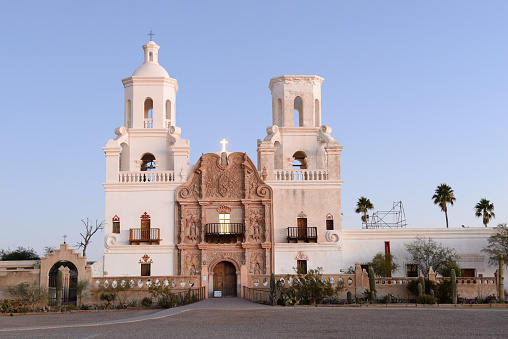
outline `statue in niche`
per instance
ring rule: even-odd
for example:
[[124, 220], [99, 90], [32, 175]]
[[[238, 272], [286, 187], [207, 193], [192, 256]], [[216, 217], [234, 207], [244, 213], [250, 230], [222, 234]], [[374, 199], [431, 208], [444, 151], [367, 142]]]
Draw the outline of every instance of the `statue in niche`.
[[195, 240], [197, 239], [197, 235], [196, 224], [193, 220], [190, 225], [189, 235], [189, 239], [194, 241]]
[[258, 211], [251, 211], [250, 216], [250, 222], [252, 230], [251, 236], [254, 241], [258, 241], [261, 239], [261, 235], [262, 231], [261, 229], [263, 224], [262, 219], [262, 212]]

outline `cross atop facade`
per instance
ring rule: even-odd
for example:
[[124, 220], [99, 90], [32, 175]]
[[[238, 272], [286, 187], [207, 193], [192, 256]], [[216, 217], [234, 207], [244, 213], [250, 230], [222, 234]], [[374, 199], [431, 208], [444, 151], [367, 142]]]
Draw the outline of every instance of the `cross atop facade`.
[[223, 138], [223, 140], [219, 142], [222, 144], [222, 152], [226, 152], [226, 145], [228, 142], [227, 140]]
[[67, 237], [64, 233], [63, 239], [64, 237], [64, 244], [66, 244], [66, 239]]
[[146, 34], [150, 36], [150, 41], [153, 41], [152, 38], [153, 35], [156, 35], [152, 33], [152, 29], [151, 29], [149, 34]]

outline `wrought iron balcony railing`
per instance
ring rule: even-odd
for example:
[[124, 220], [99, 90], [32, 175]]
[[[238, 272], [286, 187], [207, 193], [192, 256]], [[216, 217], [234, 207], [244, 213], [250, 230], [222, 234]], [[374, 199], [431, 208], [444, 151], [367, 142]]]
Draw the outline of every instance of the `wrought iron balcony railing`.
[[304, 241], [308, 242], [310, 241], [317, 242], [317, 227], [288, 227], [287, 232], [287, 238], [289, 242], [292, 241], [304, 240]]
[[206, 235], [243, 235], [244, 233], [244, 224], [242, 223], [208, 223], [210, 224], [206, 224]]
[[130, 232], [129, 244], [139, 244], [142, 242], [149, 242], [151, 245], [152, 243], [159, 244], [160, 242], [160, 229], [158, 228], [143, 229], [139, 228], [132, 228], [131, 227]]

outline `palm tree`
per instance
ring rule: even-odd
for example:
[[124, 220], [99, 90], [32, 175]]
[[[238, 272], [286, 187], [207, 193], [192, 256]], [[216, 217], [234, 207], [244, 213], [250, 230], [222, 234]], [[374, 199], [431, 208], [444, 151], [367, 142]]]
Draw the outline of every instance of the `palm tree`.
[[357, 206], [355, 213], [362, 213], [364, 214], [360, 217], [363, 222], [367, 222], [368, 218], [367, 211], [373, 209], [374, 207], [370, 200], [369, 199], [362, 196], [362, 197], [358, 199]]
[[434, 194], [432, 197], [433, 201], [434, 199], [434, 204], [438, 205], [442, 208], [440, 209], [445, 213], [446, 221], [446, 227], [448, 228], [447, 203], [451, 203], [449, 204], [453, 206], [453, 204], [456, 199], [454, 195], [453, 189], [451, 187], [444, 183], [443, 183], [438, 186], [437, 187]]
[[475, 206], [476, 211], [475, 214], [476, 217], [482, 217], [483, 215], [483, 223], [487, 228], [487, 224], [491, 221], [490, 220], [495, 218], [494, 208], [494, 204], [485, 198], [482, 198], [479, 203], [478, 202]]

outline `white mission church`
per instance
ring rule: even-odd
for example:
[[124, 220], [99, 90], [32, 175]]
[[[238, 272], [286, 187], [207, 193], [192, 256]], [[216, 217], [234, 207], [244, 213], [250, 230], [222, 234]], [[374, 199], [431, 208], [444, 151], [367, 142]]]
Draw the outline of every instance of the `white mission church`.
[[429, 237], [457, 250], [460, 255], [459, 265], [473, 276], [492, 276], [495, 269], [488, 266], [488, 257], [481, 252], [493, 228], [359, 229], [343, 230], [341, 219], [341, 189], [340, 156], [342, 147], [331, 135], [331, 127], [321, 124], [321, 88], [323, 77], [304, 75], [285, 75], [270, 79], [269, 86], [272, 97], [272, 121], [263, 140], [257, 140], [257, 165], [243, 152], [222, 152], [205, 154], [194, 164], [189, 163], [189, 140], [181, 138], [182, 130], [176, 123], [176, 96], [179, 85], [158, 62], [159, 45], [150, 41], [143, 46], [144, 62], [131, 76], [122, 80], [125, 90], [124, 126], [115, 129], [116, 138], [109, 140], [104, 150], [106, 158], [106, 183], [104, 257], [93, 266], [93, 276], [117, 277], [130, 276], [201, 276], [201, 281], [207, 281], [210, 291], [222, 288], [224, 295], [236, 295], [251, 275], [294, 273], [294, 269], [306, 270], [322, 267], [325, 274], [340, 274], [357, 263], [367, 263], [377, 252], [384, 252], [387, 243], [399, 261], [400, 269], [396, 276], [408, 276], [415, 268], [407, 261], [403, 245], [419, 236]]

